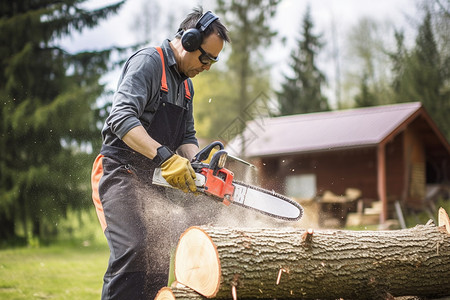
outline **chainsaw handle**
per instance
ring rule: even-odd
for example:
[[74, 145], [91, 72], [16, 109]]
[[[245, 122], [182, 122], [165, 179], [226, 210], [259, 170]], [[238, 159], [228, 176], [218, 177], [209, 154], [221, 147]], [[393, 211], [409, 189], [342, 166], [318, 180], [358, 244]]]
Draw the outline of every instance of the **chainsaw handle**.
[[214, 173], [215, 175], [218, 171], [219, 170], [223, 168], [226, 161], [226, 159], [228, 155], [226, 151], [224, 150], [218, 150], [218, 151], [214, 153], [209, 164], [208, 168], [214, 171]]
[[204, 161], [209, 157], [210, 153], [214, 147], [219, 146], [220, 149], [218, 150], [223, 150], [224, 148], [223, 144], [219, 141], [214, 141], [207, 146], [205, 147], [196, 154], [192, 160], [194, 162], [200, 162]]

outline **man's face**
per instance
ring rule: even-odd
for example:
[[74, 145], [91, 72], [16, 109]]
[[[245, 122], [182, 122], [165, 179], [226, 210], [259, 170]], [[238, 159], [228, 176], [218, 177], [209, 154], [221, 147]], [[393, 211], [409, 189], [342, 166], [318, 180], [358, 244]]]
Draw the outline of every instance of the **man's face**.
[[[185, 52], [182, 61], [180, 71], [184, 73], [187, 76], [191, 78], [195, 77], [198, 74], [205, 70], [209, 70], [212, 63], [204, 64], [198, 58], [203, 54], [199, 49], [193, 52]], [[207, 55], [213, 58], [217, 58], [223, 47], [223, 41], [218, 34], [213, 33], [209, 37], [205, 38], [201, 47]]]

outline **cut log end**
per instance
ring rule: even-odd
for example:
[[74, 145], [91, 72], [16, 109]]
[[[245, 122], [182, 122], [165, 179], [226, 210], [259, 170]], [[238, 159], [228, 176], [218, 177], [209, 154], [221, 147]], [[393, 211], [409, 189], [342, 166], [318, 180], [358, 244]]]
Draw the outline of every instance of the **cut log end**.
[[176, 250], [175, 261], [175, 277], [177, 281], [186, 286], [188, 286], [195, 291], [208, 298], [214, 297], [219, 289], [221, 272], [219, 256], [216, 247], [210, 237], [201, 229], [197, 227], [191, 227], [181, 236]]
[[188, 287], [181, 286], [179, 287], [164, 287], [160, 289], [154, 300], [205, 300], [206, 298], [197, 293]]
[[441, 207], [439, 210], [438, 217], [438, 227], [445, 226], [446, 231], [450, 234], [450, 220], [448, 215], [444, 208]]
[[155, 300], [174, 300], [176, 299], [170, 287], [164, 287], [160, 289], [155, 298]]

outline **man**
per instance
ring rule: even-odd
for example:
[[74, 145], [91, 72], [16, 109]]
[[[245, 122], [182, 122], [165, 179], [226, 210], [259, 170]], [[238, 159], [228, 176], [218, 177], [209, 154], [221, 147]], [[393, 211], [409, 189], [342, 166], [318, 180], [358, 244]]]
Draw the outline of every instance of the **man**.
[[159, 289], [167, 284], [169, 252], [184, 226], [176, 226], [182, 224], [184, 216], [178, 204], [168, 199], [163, 188], [152, 185], [151, 180], [155, 168], [160, 167], [164, 178], [173, 186], [185, 192], [196, 192], [195, 174], [189, 162], [198, 151], [198, 143], [195, 135], [192, 98], [194, 93], [191, 78], [210, 68], [216, 62], [225, 42], [230, 42], [226, 28], [212, 12], [202, 13], [202, 8], [193, 10], [182, 23], [174, 41], [165, 40], [161, 47], [143, 49], [132, 55], [125, 64], [113, 100], [112, 108], [102, 131], [103, 145], [100, 154], [94, 163], [92, 174], [93, 198], [98, 217], [110, 248], [110, 257], [102, 291], [102, 299], [153, 299]]

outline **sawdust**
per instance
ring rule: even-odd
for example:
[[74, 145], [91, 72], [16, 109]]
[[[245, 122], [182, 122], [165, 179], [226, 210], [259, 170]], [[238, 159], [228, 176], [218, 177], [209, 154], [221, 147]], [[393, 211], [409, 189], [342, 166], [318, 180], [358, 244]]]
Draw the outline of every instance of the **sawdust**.
[[168, 188], [156, 188], [142, 187], [137, 190], [139, 197], [143, 198], [144, 207], [142, 207], [142, 212], [148, 232], [148, 238], [146, 242], [148, 246], [149, 260], [152, 261], [151, 269], [161, 265], [163, 271], [168, 264], [169, 258], [169, 253], [175, 248], [179, 238], [184, 231], [192, 226], [208, 225], [232, 227], [238, 228], [253, 227], [277, 227], [285, 223], [235, 205], [225, 206], [222, 202], [203, 195], [195, 195], [191, 193], [186, 194], [179, 190]]

